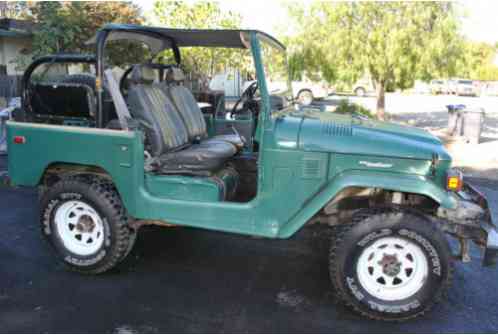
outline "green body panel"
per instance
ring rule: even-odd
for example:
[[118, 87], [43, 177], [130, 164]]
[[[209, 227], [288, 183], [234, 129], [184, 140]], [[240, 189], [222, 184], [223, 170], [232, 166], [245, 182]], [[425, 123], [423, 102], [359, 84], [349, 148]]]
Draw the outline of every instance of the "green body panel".
[[[143, 166], [143, 147], [140, 133], [75, 127], [66, 127], [8, 122], [8, 141], [12, 144], [14, 136], [25, 136], [26, 143], [9, 145], [9, 172], [14, 184], [29, 186], [37, 185], [45, 169], [52, 163], [73, 163], [100, 167], [111, 176], [130, 215], [138, 219], [151, 220], [160, 220], [175, 224], [246, 234], [286, 238], [297, 230], [342, 189], [351, 186], [377, 187], [393, 190], [424, 194], [439, 202], [442, 206], [450, 208], [455, 205], [451, 195], [423, 173], [429, 169], [426, 162], [399, 162], [400, 171], [396, 172], [379, 171], [352, 164], [357, 161], [357, 156], [319, 152], [309, 152], [295, 149], [265, 148], [261, 154], [266, 158], [260, 166], [261, 184], [260, 191], [255, 199], [248, 203], [220, 202], [214, 185], [204, 178], [179, 176], [156, 176], [145, 173]], [[266, 130], [263, 136], [272, 138], [274, 131]], [[413, 169], [411, 174], [399, 172]]]
[[436, 154], [440, 160], [450, 160], [450, 157], [442, 145], [439, 139], [420, 129], [384, 122], [373, 121], [368, 119], [364, 120], [345, 115], [316, 111], [307, 110], [303, 111], [285, 111], [275, 116], [275, 146], [286, 148], [295, 148], [307, 151], [318, 151], [362, 155], [380, 156], [429, 160]]
[[[144, 152], [141, 133], [78, 127], [68, 127], [12, 122], [7, 123], [8, 133], [9, 174], [15, 185], [36, 186], [48, 166], [55, 163], [70, 163], [99, 167], [110, 175], [129, 214], [137, 219], [162, 221], [175, 224], [238, 233], [285, 239], [292, 235], [342, 190], [348, 187], [373, 187], [396, 191], [423, 194], [435, 200], [443, 207], [452, 208], [456, 205], [453, 195], [445, 190], [444, 179], [451, 160], [439, 141], [431, 135], [417, 129], [313, 111], [286, 110], [272, 114], [257, 37], [253, 34], [251, 44], [261, 96], [262, 106], [255, 138], [259, 142], [258, 183], [257, 196], [248, 203], [222, 202], [216, 184], [207, 178], [183, 176], [159, 176], [144, 172]], [[14, 144], [14, 136], [25, 136], [26, 144]], [[232, 176], [224, 176], [226, 183], [233, 183]]]
[[[137, 183], [141, 180], [143, 185], [144, 173], [143, 145], [140, 134], [133, 132], [66, 126], [57, 126], [29, 123], [7, 122], [8, 158], [9, 175], [14, 185], [34, 186], [38, 184], [46, 168], [53, 164], [62, 163], [85, 165], [98, 167], [106, 171], [112, 178], [129, 210], [133, 210], [134, 203], [133, 195], [138, 187]], [[14, 144], [14, 136], [24, 136], [26, 144]]]
[[219, 185], [214, 180], [207, 178], [195, 178], [183, 176], [167, 176], [155, 175], [147, 173], [145, 177], [145, 187], [150, 194], [155, 197], [172, 199], [177, 200], [185, 200], [205, 202], [211, 202], [220, 201], [222, 192]]

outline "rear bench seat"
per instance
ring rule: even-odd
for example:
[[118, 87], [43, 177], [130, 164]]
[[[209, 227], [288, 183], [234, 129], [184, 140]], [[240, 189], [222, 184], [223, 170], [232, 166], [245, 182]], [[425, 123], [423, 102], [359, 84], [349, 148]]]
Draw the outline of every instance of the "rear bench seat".
[[212, 141], [196, 143], [189, 133], [184, 121], [177, 112], [169, 99], [160, 84], [154, 83], [155, 74], [153, 69], [142, 65], [136, 65], [132, 71], [131, 80], [132, 85], [128, 93], [128, 103], [132, 116], [141, 124], [146, 134], [146, 148], [155, 159], [158, 166], [158, 172], [164, 174], [185, 174], [210, 176], [219, 172], [230, 158], [236, 154], [237, 150], [233, 144], [225, 141]]

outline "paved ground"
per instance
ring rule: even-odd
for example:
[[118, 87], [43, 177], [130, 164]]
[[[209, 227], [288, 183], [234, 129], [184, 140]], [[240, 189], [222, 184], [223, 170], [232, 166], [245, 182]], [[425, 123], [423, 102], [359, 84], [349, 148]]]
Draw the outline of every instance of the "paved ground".
[[[450, 95], [432, 95], [414, 94], [386, 93], [386, 111], [394, 115], [405, 114], [413, 114], [426, 113], [443, 112], [447, 111], [446, 106], [450, 104], [463, 104], [470, 108], [484, 108], [487, 113], [495, 114], [498, 113], [498, 96], [466, 97]], [[328, 101], [337, 101], [344, 98], [347, 98], [354, 102], [361, 104], [366, 107], [373, 110], [375, 109], [376, 101], [373, 96], [365, 97], [357, 97], [337, 96], [333, 95], [329, 97]]]
[[[197, 230], [174, 228], [150, 228], [141, 230], [137, 244], [128, 261], [115, 271], [99, 276], [84, 276], [68, 272], [55, 261], [39, 234], [35, 191], [31, 189], [0, 189], [0, 206], [2, 234], [0, 241], [0, 333], [9, 332], [101, 332], [105, 333], [152, 332], [340, 332], [348, 333], [367, 332], [375, 333], [408, 332], [498, 332], [498, 269], [481, 268], [477, 259], [479, 252], [475, 247], [471, 252], [475, 257], [471, 264], [457, 266], [453, 286], [449, 293], [448, 300], [422, 319], [400, 324], [389, 324], [364, 320], [336, 303], [329, 285], [327, 269], [328, 228], [321, 226], [310, 226], [290, 240], [275, 241]], [[498, 204], [496, 183], [487, 183], [487, 192], [494, 195], [493, 201]], [[5, 165], [5, 158], [0, 157], [0, 166]]]

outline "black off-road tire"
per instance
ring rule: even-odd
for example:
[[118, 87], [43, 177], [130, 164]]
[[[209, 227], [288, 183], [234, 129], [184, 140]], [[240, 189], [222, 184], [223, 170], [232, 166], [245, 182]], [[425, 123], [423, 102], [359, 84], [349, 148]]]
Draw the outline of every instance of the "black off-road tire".
[[129, 231], [129, 241], [128, 246], [121, 258], [119, 259], [119, 263], [120, 262], [124, 261], [131, 252], [132, 251], [138, 236], [138, 230], [133, 228], [130, 228]]
[[[53, 248], [58, 258], [71, 270], [86, 274], [98, 274], [109, 270], [122, 261], [131, 250], [135, 241], [136, 233], [129, 226], [130, 219], [112, 182], [102, 178], [93, 176], [72, 176], [60, 180], [44, 192], [40, 204], [42, 234]], [[78, 201], [89, 205], [98, 213], [103, 223], [103, 243], [97, 251], [89, 255], [81, 255], [70, 251], [63, 243], [54, 220], [55, 213], [59, 207], [69, 201]]]
[[[449, 245], [443, 233], [437, 225], [421, 214], [402, 210], [388, 209], [371, 210], [367, 209], [358, 211], [353, 217], [352, 223], [344, 226], [337, 227], [336, 232], [332, 238], [329, 260], [329, 271], [334, 293], [343, 303], [358, 313], [371, 319], [389, 321], [401, 321], [414, 318], [423, 315], [442, 299], [451, 284], [453, 268], [453, 261]], [[362, 252], [376, 241], [384, 237], [394, 237], [404, 239], [412, 242], [420, 248], [427, 259], [428, 269], [428, 275], [422, 287], [412, 295], [402, 300], [382, 300], [368, 293], [359, 280], [357, 270], [358, 261]]]

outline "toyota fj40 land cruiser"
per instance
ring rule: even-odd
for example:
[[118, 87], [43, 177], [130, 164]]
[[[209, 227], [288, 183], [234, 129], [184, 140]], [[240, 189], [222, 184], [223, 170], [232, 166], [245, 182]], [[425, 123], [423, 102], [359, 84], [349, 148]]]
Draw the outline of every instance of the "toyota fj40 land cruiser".
[[[329, 258], [330, 280], [338, 297], [357, 312], [374, 319], [401, 320], [421, 315], [441, 299], [451, 280], [453, 259], [445, 234], [459, 238], [462, 258], [467, 258], [469, 240], [482, 247], [484, 265], [494, 264], [498, 240], [486, 199], [471, 186], [463, 182], [461, 174], [450, 168], [451, 159], [438, 139], [421, 130], [349, 115], [339, 115], [294, 105], [289, 85], [269, 91], [272, 82], [288, 82], [285, 49], [278, 40], [262, 32], [247, 30], [186, 30], [110, 24], [103, 27], [92, 41], [96, 46], [95, 55], [54, 55], [37, 59], [25, 72], [23, 80], [22, 107], [8, 124], [8, 159], [10, 179], [13, 185], [40, 187], [41, 231], [54, 248], [59, 259], [71, 269], [88, 274], [102, 273], [119, 264], [129, 254], [141, 225], [186, 226], [271, 238], [289, 238], [309, 221], [322, 221], [334, 226]], [[235, 105], [227, 108], [217, 92], [206, 92], [195, 97], [183, 82], [180, 50], [187, 47], [220, 47], [245, 49], [252, 59], [256, 82], [249, 87]], [[137, 40], [149, 46], [152, 54], [171, 49], [176, 63], [167, 65], [149, 62], [131, 66], [118, 82], [106, 65], [106, 41]], [[69, 75], [53, 82], [32, 79], [32, 75], [40, 65], [82, 63], [95, 69], [95, 76]], [[198, 103], [201, 96], [212, 106], [201, 111]]]

